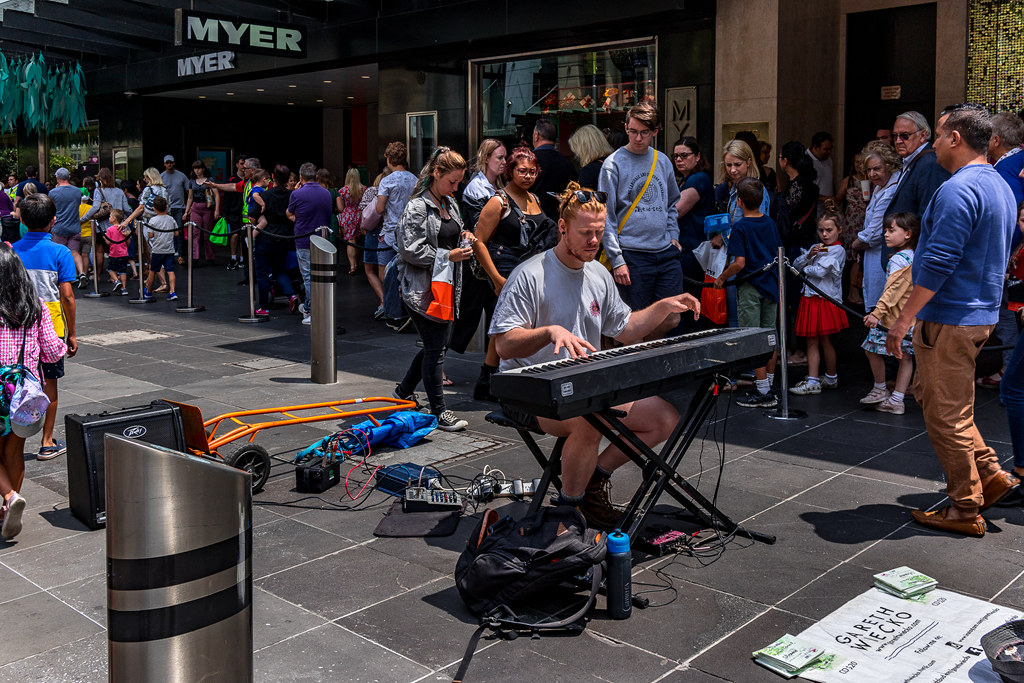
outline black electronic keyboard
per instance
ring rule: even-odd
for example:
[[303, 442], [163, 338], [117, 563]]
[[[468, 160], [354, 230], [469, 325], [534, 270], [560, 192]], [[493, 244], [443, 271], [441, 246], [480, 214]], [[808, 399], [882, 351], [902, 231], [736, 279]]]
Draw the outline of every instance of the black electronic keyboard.
[[711, 330], [599, 351], [582, 358], [557, 360], [497, 373], [491, 377], [490, 392], [502, 402], [541, 417], [564, 419], [594, 413], [620, 404], [663, 393], [697, 378], [729, 371], [738, 367], [757, 367], [764, 364], [777, 345], [777, 335], [774, 329], [756, 328], [729, 328]]

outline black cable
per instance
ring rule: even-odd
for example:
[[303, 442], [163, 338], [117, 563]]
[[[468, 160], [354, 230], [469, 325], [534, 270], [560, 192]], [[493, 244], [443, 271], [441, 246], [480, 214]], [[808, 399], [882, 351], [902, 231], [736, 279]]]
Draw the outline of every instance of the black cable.
[[[723, 288], [737, 286], [753, 278], [770, 271], [777, 266], [778, 260], [777, 258], [771, 262], [766, 264], [761, 268], [755, 271], [742, 275], [735, 276], [730, 280], [724, 284]], [[683, 275], [684, 282], [694, 286], [698, 286], [704, 288], [714, 287], [714, 283], [695, 280]]]

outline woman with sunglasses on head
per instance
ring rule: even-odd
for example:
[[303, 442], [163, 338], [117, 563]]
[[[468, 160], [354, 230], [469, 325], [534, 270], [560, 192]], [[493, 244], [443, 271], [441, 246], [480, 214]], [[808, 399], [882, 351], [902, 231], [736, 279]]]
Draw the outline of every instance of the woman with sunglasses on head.
[[457, 431], [467, 428], [468, 423], [446, 409], [443, 391], [443, 362], [452, 333], [454, 320], [457, 316], [461, 289], [461, 267], [450, 268], [450, 280], [443, 280], [436, 274], [444, 270], [447, 262], [458, 263], [471, 258], [474, 235], [463, 230], [463, 222], [453, 194], [463, 179], [467, 165], [462, 156], [446, 147], [438, 147], [424, 167], [396, 228], [397, 267], [402, 299], [423, 344], [393, 394], [397, 399], [416, 400], [414, 390], [422, 380], [432, 411], [438, 421], [438, 430]]
[[[529, 235], [537, 233], [547, 221], [553, 224], [543, 211], [537, 196], [530, 191], [538, 177], [539, 167], [534, 153], [528, 147], [518, 147], [507, 157], [504, 170], [505, 185], [484, 205], [477, 222], [475, 232], [477, 239], [474, 249], [477, 260], [492, 284], [495, 295], [499, 294], [512, 270], [521, 262], [534, 253], [529, 244]], [[498, 360], [493, 340], [489, 340], [484, 366], [473, 395], [476, 400], [493, 400], [489, 392], [489, 377], [497, 370]]]

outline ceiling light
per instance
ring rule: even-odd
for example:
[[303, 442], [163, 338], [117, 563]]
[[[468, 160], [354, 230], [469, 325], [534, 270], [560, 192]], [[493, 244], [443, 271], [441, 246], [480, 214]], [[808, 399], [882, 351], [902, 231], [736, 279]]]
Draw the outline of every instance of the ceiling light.
[[325, 101], [322, 99], [317, 99], [316, 102], [318, 103], [322, 103]]
[[197, 97], [200, 99], [206, 99], [206, 97], [205, 95], [201, 95]]
[[372, 78], [368, 75], [362, 75], [361, 78], [364, 79], [369, 79]]
[[334, 81], [330, 80], [323, 80], [323, 83], [328, 84], [330, 84]]
[[257, 88], [256, 91], [259, 92], [263, 92], [266, 90], [263, 88]]
[[354, 96], [347, 96], [348, 101], [349, 100], [353, 100], [354, 98]]
[[231, 96], [232, 96], [236, 93], [232, 92], [226, 92], [226, 95]]
[[287, 104], [290, 106], [294, 106], [295, 103], [293, 102], [288, 102]]
[[291, 84], [287, 86], [290, 88], [296, 88], [297, 86], [298, 85]]

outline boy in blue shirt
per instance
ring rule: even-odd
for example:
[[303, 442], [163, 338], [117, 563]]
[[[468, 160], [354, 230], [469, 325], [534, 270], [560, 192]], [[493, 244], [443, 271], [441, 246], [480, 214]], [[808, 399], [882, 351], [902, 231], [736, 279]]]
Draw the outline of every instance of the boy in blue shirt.
[[[764, 185], [756, 178], [746, 177], [737, 182], [737, 204], [742, 208], [743, 218], [733, 224], [728, 245], [728, 255], [734, 259], [715, 281], [714, 286], [721, 289], [732, 276], [759, 273], [737, 286], [737, 315], [739, 327], [775, 328], [777, 323], [779, 293], [777, 280], [772, 272], [759, 272], [777, 256], [781, 243], [775, 222], [760, 211]], [[755, 369], [756, 390], [737, 402], [739, 406], [771, 408], [777, 405], [777, 399], [771, 388], [778, 354], [774, 352], [766, 366]]]
[[[65, 246], [53, 242], [50, 231], [56, 220], [56, 206], [46, 194], [29, 194], [19, 201], [21, 220], [29, 231], [11, 246], [25, 267], [38, 295], [48, 307], [56, 334], [67, 342], [69, 358], [77, 352], [75, 321], [75, 300], [72, 285], [78, 278], [71, 251]], [[52, 439], [57, 409], [57, 380], [64, 376], [64, 358], [56, 363], [43, 363], [43, 390], [50, 400], [43, 426], [41, 447], [36, 456], [38, 460], [47, 460], [66, 452], [66, 443]]]

